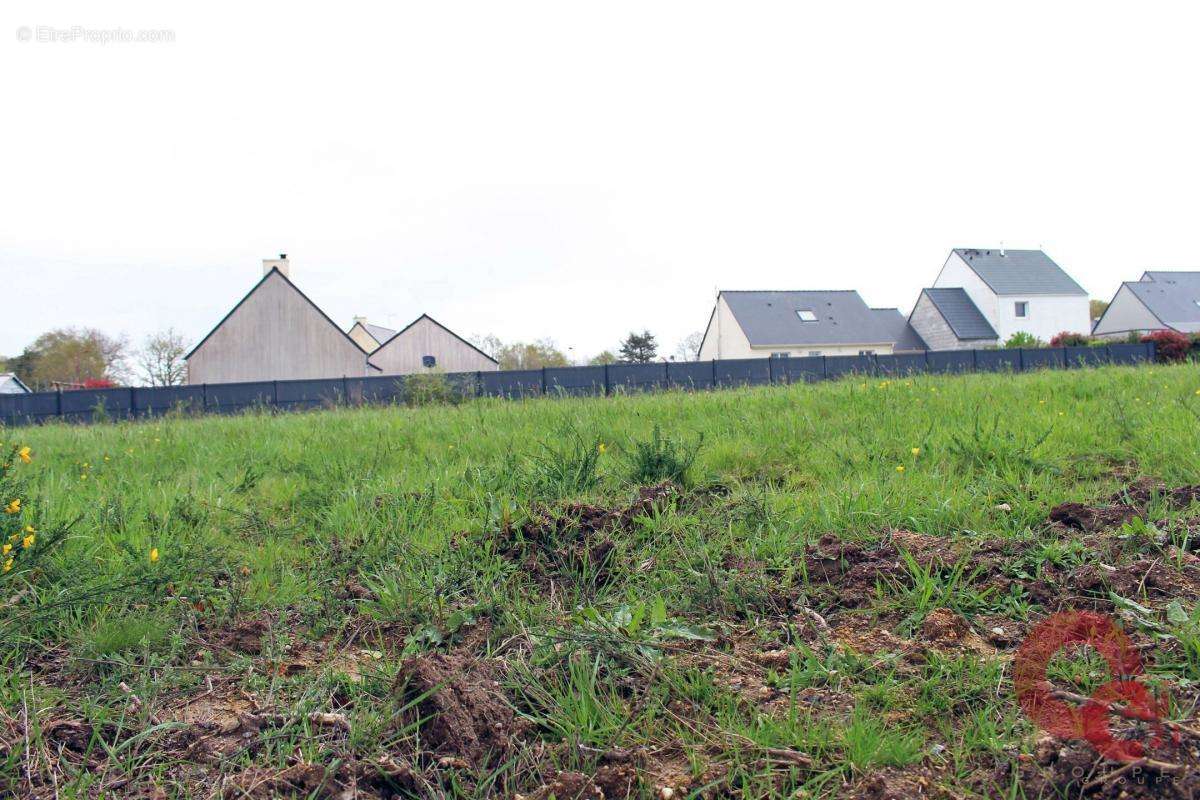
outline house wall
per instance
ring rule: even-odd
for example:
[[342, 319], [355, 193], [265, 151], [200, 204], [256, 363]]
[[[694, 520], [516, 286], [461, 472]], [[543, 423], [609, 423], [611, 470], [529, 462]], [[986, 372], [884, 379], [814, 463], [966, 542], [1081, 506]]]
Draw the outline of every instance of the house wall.
[[[1046, 342], [1062, 331], [1087, 333], [1092, 329], [1088, 297], [1083, 295], [996, 295], [957, 253], [952, 252], [934, 284], [935, 288], [961, 286], [996, 331], [1001, 344], [1017, 331], [1025, 331]], [[1019, 301], [1028, 302], [1028, 315], [1024, 318], [1016, 317], [1014, 304]]]
[[188, 359], [188, 382], [192, 384], [353, 376], [365, 376], [369, 369], [366, 355], [278, 273], [271, 273]]
[[[384, 344], [370, 355], [370, 363], [380, 368], [383, 374], [395, 375], [434, 371], [443, 372], [498, 371], [498, 365], [475, 349], [427, 317], [423, 317]], [[437, 365], [432, 369], [424, 367], [422, 361], [424, 355], [433, 355]]]
[[360, 324], [356, 323], [347, 334], [366, 352], [370, 353], [377, 349], [380, 345], [371, 334], [366, 331]]
[[911, 326], [915, 329], [931, 350], [954, 350], [980, 348], [997, 345], [997, 339], [971, 340], [960, 340], [928, 295], [922, 292], [909, 319]]
[[1092, 334], [1098, 336], [1110, 335], [1122, 338], [1130, 331], [1146, 332], [1166, 328], [1126, 286], [1122, 284], [1105, 312], [1097, 322]]
[[715, 313], [711, 317], [698, 360], [756, 358], [768, 358], [773, 353], [787, 353], [792, 357], [815, 355], [857, 355], [862, 350], [871, 350], [877, 354], [892, 354], [894, 343], [877, 343], [855, 344], [778, 346], [752, 347], [722, 296], [717, 301]]

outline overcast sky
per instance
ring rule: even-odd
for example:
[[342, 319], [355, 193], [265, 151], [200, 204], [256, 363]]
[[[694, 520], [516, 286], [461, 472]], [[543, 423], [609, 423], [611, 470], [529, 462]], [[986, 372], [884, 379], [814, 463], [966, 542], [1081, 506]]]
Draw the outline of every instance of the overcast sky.
[[[716, 288], [857, 288], [871, 305], [909, 309], [954, 246], [1042, 247], [1095, 297], [1106, 298], [1145, 268], [1200, 266], [1196, 196], [1200, 186], [1197, 15], [1188, 5], [1019, 2], [873, 3], [527, 2], [354, 4], [7, 2], [0, 7], [0, 284], [4, 291], [0, 354], [13, 354], [53, 326], [92, 326], [137, 340], [168, 325], [197, 342], [259, 278], [262, 258], [287, 251], [295, 282], [344, 327], [358, 314], [397, 328], [425, 311], [463, 335], [493, 333], [505, 340], [551, 337], [580, 358], [614, 346], [629, 329], [648, 327], [670, 353], [681, 337], [706, 325]], [[168, 30], [173, 41], [99, 43], [86, 30]], [[74, 41], [50, 41], [44, 28], [82, 30]]]

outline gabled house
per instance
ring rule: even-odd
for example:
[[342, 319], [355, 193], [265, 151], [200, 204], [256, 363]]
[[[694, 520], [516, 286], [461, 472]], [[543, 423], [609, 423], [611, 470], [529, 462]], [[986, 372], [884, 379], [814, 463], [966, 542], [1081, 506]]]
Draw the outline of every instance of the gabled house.
[[186, 356], [189, 384], [301, 379], [359, 377], [380, 372], [367, 361], [367, 353], [296, 286], [289, 278], [290, 265], [285, 254], [278, 259], [264, 259], [262, 278]]
[[927, 347], [896, 308], [871, 309], [854, 290], [815, 291], [796, 291], [720, 291], [699, 350], [699, 360], [804, 356], [880, 354], [923, 351]]
[[370, 353], [370, 363], [385, 374], [408, 374], [433, 371], [450, 373], [459, 372], [496, 371], [500, 368], [497, 361], [425, 313], [403, 329], [394, 333]]
[[396, 330], [369, 323], [366, 317], [355, 317], [354, 323], [347, 333], [362, 349], [368, 353], [375, 351], [383, 343], [396, 334]]
[[929, 288], [923, 289], [909, 318], [909, 323], [931, 350], [953, 350], [995, 347], [998, 343], [998, 334], [963, 288]]
[[[1091, 327], [1088, 295], [1083, 288], [1041, 250], [1020, 250], [957, 248], [952, 251], [931, 288], [954, 288], [962, 290], [994, 332], [997, 342], [1002, 344], [1016, 332], [1026, 332], [1046, 342], [1061, 332], [1087, 333]], [[923, 315], [911, 321], [923, 338], [931, 329], [922, 330]], [[936, 307], [932, 298], [923, 293], [920, 297]], [[958, 339], [957, 346], [967, 346], [968, 339]]]
[[0, 394], [24, 394], [32, 392], [13, 372], [0, 373]]
[[1200, 271], [1170, 271], [1152, 270], [1144, 272], [1140, 280], [1122, 283], [1106, 310], [1097, 321], [1092, 331], [1094, 336], [1115, 338], [1127, 336], [1131, 333], [1143, 334], [1159, 330], [1172, 330], [1186, 334], [1200, 332]]

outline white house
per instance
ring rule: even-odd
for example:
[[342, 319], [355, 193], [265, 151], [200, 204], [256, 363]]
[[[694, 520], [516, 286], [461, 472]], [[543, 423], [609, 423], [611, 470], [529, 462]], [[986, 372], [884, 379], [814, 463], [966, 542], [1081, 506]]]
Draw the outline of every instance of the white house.
[[1159, 330], [1171, 330], [1187, 334], [1200, 332], [1200, 271], [1146, 271], [1139, 281], [1122, 283], [1105, 312], [1095, 324], [1092, 334], [1100, 337], [1117, 338], [1134, 333], [1142, 334]]
[[897, 309], [872, 309], [852, 290], [804, 291], [720, 291], [699, 350], [699, 360], [836, 355], [883, 354], [921, 351], [927, 348]]
[[21, 394], [30, 393], [30, 389], [12, 372], [0, 373], [0, 394]]
[[[933, 289], [961, 289], [991, 330], [974, 323], [969, 328], [981, 340], [991, 338], [984, 334], [993, 333], [997, 342], [1002, 345], [1013, 333], [1026, 332], [1046, 342], [1061, 332], [1088, 333], [1091, 329], [1088, 294], [1076, 282], [1041, 250], [1017, 250], [958, 248], [952, 251], [933, 285]], [[936, 322], [937, 313], [927, 317], [915, 313], [915, 309], [910, 321], [921, 337], [936, 338], [929, 323]], [[966, 346], [980, 346], [962, 338], [955, 342], [938, 342], [935, 349], [955, 349]], [[917, 304], [933, 300], [924, 292]]]

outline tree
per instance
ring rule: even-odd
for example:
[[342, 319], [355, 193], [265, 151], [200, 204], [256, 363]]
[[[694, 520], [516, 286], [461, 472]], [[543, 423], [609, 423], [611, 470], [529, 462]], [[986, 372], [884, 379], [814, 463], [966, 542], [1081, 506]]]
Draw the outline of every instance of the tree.
[[592, 366], [611, 364], [616, 363], [618, 360], [616, 355], [609, 350], [605, 350], [593, 357], [587, 363]]
[[503, 344], [499, 338], [493, 334], [481, 335], [475, 334], [468, 338], [470, 342], [480, 350], [489, 356], [498, 360], [498, 354], [503, 347]]
[[22, 369], [28, 372], [34, 384], [45, 387], [57, 384], [80, 385], [89, 380], [103, 380], [121, 384], [127, 374], [125, 361], [127, 345], [123, 338], [109, 336], [97, 330], [68, 328], [52, 330], [39, 336], [16, 361], [20, 361]]
[[678, 359], [682, 361], [698, 361], [700, 349], [704, 338], [703, 332], [696, 331], [689, 334], [682, 339], [678, 344], [676, 348], [675, 354]]
[[183, 358], [187, 350], [185, 338], [171, 327], [163, 331], [148, 336], [138, 355], [138, 365], [143, 377], [150, 386], [172, 386], [184, 384], [186, 377], [186, 363]]
[[571, 365], [565, 354], [559, 351], [551, 339], [542, 339], [531, 343], [516, 342], [508, 345], [501, 345], [493, 357], [500, 363], [500, 369], [505, 370], [536, 369], [547, 367], [563, 367]]
[[620, 357], [622, 361], [633, 363], [649, 363], [657, 359], [657, 343], [655, 337], [646, 329], [640, 334], [632, 331], [620, 345]]
[[1110, 304], [1106, 301], [1095, 299], [1091, 299], [1089, 302], [1089, 308], [1090, 318], [1093, 320], [1098, 320], [1104, 313]]

